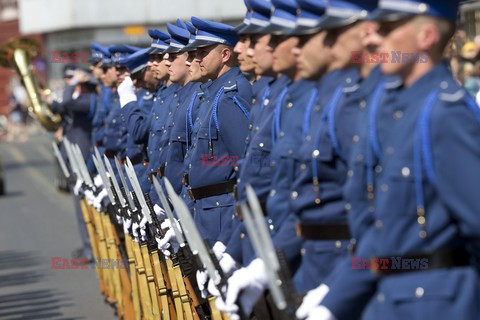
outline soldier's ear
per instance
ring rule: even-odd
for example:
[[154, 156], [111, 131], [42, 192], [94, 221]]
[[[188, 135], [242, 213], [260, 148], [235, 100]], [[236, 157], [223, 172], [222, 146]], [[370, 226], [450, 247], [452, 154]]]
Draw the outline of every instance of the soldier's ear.
[[439, 31], [437, 27], [434, 23], [430, 22], [426, 22], [420, 26], [419, 31], [417, 35], [417, 44], [419, 49], [423, 52], [428, 52], [436, 48], [440, 40], [440, 35]]
[[222, 62], [225, 63], [229, 62], [232, 58], [233, 53], [233, 49], [227, 46], [224, 46], [221, 51]]

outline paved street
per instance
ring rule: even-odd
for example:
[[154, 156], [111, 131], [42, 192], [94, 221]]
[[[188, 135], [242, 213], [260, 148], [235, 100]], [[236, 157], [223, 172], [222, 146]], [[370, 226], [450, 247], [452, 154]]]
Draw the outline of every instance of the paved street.
[[114, 310], [105, 303], [98, 286], [95, 270], [52, 270], [52, 257], [71, 258], [71, 253], [81, 245], [80, 239], [74, 216], [72, 195], [57, 191], [54, 184], [55, 174], [49, 134], [35, 134], [27, 143], [12, 143], [0, 142], [0, 156], [3, 163], [7, 192], [6, 196], [0, 196], [0, 319], [115, 319]]

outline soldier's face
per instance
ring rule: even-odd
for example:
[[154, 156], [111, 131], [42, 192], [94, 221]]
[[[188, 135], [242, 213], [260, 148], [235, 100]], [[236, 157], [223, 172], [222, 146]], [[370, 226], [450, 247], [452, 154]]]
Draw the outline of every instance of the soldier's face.
[[97, 80], [101, 80], [103, 73], [103, 71], [101, 67], [101, 62], [100, 62], [91, 66], [91, 69], [93, 74]]
[[160, 55], [156, 54], [158, 55], [153, 55], [152, 60], [152, 69], [157, 80], [162, 81], [164, 81], [168, 79], [168, 69], [165, 64], [165, 59], [168, 58], [168, 55]]
[[143, 80], [144, 88], [150, 91], [154, 91], [157, 87], [159, 82], [155, 77], [153, 72], [151, 64], [147, 63], [147, 66], [144, 72], [143, 76]]
[[[390, 54], [399, 51], [403, 54], [413, 54], [418, 53], [418, 48], [416, 44], [417, 31], [411, 19], [405, 19], [398, 21], [385, 23], [381, 23], [378, 32], [382, 38], [381, 44], [378, 50], [381, 52], [386, 52]], [[381, 66], [383, 72], [387, 75], [408, 73], [414, 64], [409, 62], [403, 63], [400, 61], [394, 61], [391, 57], [387, 63], [382, 63]]]
[[189, 68], [189, 72], [191, 79], [191, 81], [195, 81], [197, 82], [202, 81], [203, 78], [201, 73], [200, 68], [199, 62], [195, 59], [196, 53], [197, 52], [193, 51], [188, 53], [188, 57], [185, 64]]
[[293, 55], [292, 49], [298, 45], [299, 41], [298, 37], [286, 37], [271, 36], [270, 46], [274, 47], [273, 56], [273, 70], [278, 73], [292, 73], [292, 70], [296, 70], [296, 59], [294, 53]]
[[117, 77], [116, 84], [118, 86], [123, 82], [126, 77], [130, 76], [130, 72], [129, 72], [128, 68], [124, 67], [116, 67], [116, 73]]
[[247, 55], [247, 50], [249, 47], [251, 42], [250, 37], [251, 36], [241, 36], [234, 48], [234, 52], [237, 53], [238, 57], [238, 61], [240, 65], [240, 70], [243, 72], [249, 73], [253, 73], [255, 68], [251, 57]]
[[355, 23], [348, 26], [328, 31], [325, 43], [331, 46], [332, 54], [332, 62], [331, 69], [345, 69], [353, 65], [353, 57], [352, 53], [355, 52], [362, 51], [363, 47], [362, 43], [361, 34], [362, 30], [361, 23]]
[[117, 79], [117, 73], [115, 67], [110, 67], [105, 69], [104, 68], [104, 73], [103, 77], [104, 85], [107, 87], [112, 87], [116, 85]]
[[223, 62], [222, 47], [216, 45], [212, 45], [206, 47], [198, 48], [196, 54], [195, 60], [199, 62], [200, 70], [202, 76], [212, 80], [215, 80], [223, 66]]
[[315, 34], [301, 37], [298, 46], [293, 51], [297, 59], [297, 67], [303, 79], [314, 80], [319, 79], [323, 73], [325, 73], [332, 59], [332, 55], [331, 48], [325, 44], [325, 41], [327, 33], [326, 31], [322, 31]]
[[274, 48], [270, 46], [270, 41], [271, 35], [267, 34], [268, 35], [259, 35], [253, 36], [252, 40], [252, 44], [248, 50], [248, 53], [252, 55], [252, 59], [255, 67], [255, 73], [261, 75], [271, 72], [273, 72], [273, 54]]
[[181, 84], [183, 85], [189, 75], [189, 71], [187, 65], [186, 67], [186, 62], [188, 55], [187, 53], [179, 53], [175, 54], [169, 54], [169, 58], [166, 62], [166, 66], [168, 67], [168, 71], [170, 78], [172, 82]]

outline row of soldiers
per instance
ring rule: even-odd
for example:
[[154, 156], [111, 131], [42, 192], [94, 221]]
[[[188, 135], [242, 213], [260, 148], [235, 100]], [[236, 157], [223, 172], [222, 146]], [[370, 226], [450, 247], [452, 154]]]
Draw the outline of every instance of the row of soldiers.
[[[74, 191], [80, 198], [95, 257], [127, 256], [130, 267], [128, 275], [103, 270], [104, 292], [117, 302], [123, 318], [204, 319], [412, 319], [478, 319], [480, 315], [480, 290], [478, 256], [480, 227], [478, 186], [480, 182], [480, 108], [455, 81], [442, 55], [455, 30], [459, 1], [417, 0], [244, 0], [248, 11], [242, 24], [235, 27], [194, 17], [190, 21], [167, 24], [168, 33], [149, 29], [152, 42], [149, 48], [92, 45], [92, 68], [102, 85], [100, 93], [89, 95], [83, 113], [91, 118], [91, 153], [83, 152], [90, 173], [86, 173], [73, 145], [67, 148], [71, 167], [76, 174]], [[135, 306], [128, 311], [128, 300]]]

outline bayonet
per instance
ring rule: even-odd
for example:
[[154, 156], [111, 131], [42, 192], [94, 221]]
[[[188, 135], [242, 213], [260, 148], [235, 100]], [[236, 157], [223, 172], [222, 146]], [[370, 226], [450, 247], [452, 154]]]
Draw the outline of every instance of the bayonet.
[[67, 153], [68, 159], [69, 157], [70, 165], [72, 170], [75, 174], [77, 179], [79, 179], [83, 181], [83, 178], [79, 171], [77, 163], [75, 158], [72, 152], [71, 145], [68, 139], [64, 137], [63, 142], [64, 146]]
[[168, 194], [179, 217], [182, 228], [187, 239], [193, 254], [198, 256], [209, 276], [217, 287], [221, 295], [225, 300], [225, 292], [227, 281], [227, 279], [221, 277], [220, 274], [221, 270], [216, 269], [211, 256], [200, 234], [186, 205], [180, 197], [178, 196], [167, 178], [163, 178]]
[[[275, 281], [282, 290], [283, 296], [276, 293], [275, 302], [279, 310], [283, 310], [290, 316], [295, 313], [301, 302], [298, 295], [296, 295], [291, 275], [288, 270], [288, 265], [284, 257], [282, 250], [275, 250], [274, 246], [265, 223], [265, 217], [262, 211], [260, 203], [256, 194], [251, 185], [247, 184], [246, 187], [246, 193], [248, 202], [252, 210], [254, 226], [258, 233], [258, 238], [263, 247], [264, 262], [269, 266], [267, 274], [272, 272], [276, 273], [276, 277]], [[242, 213], [248, 214], [251, 212], [248, 209]]]
[[116, 157], [114, 158], [117, 170], [124, 189], [127, 200], [132, 211], [136, 211], [137, 209], [133, 200], [133, 198], [131, 194], [123, 171], [118, 159]]
[[119, 201], [119, 206], [120, 204], [121, 208], [124, 208], [126, 205], [125, 199], [124, 199], [120, 189], [117, 181], [112, 167], [106, 156], [104, 156], [105, 164], [110, 175], [110, 180], [112, 183], [116, 193]]
[[143, 213], [147, 219], [148, 223], [151, 224], [152, 220], [149, 209], [143, 196], [143, 194], [140, 187], [134, 170], [130, 160], [127, 156], [127, 165], [125, 165], [126, 171], [132, 186], [134, 190], [141, 207]]
[[77, 158], [77, 162], [79, 165], [80, 170], [82, 171], [86, 180], [86, 182], [92, 189], [94, 186], [94, 185], [87, 168], [85, 162], [85, 160], [78, 145], [73, 145], [73, 150], [75, 154], [76, 151]]
[[272, 295], [272, 299], [279, 310], [284, 310], [286, 307], [286, 300], [283, 292], [280, 287], [281, 281], [278, 276], [278, 270], [275, 269], [270, 260], [268, 260], [268, 255], [265, 251], [269, 250], [265, 248], [264, 244], [258, 234], [258, 228], [252, 216], [249, 208], [246, 203], [241, 203], [241, 207], [243, 219], [245, 226], [253, 247], [258, 257], [262, 259], [266, 267], [268, 284], [270, 291]]
[[108, 196], [110, 201], [114, 206], [116, 202], [116, 201], [111, 189], [110, 183], [106, 174], [102, 169], [95, 155], [92, 155], [92, 158], [95, 166], [100, 176], [107, 191]]
[[60, 165], [62, 171], [65, 177], [68, 179], [70, 178], [70, 174], [68, 171], [67, 166], [66, 166], [63, 158], [57, 145], [54, 141], [52, 141], [52, 145], [53, 147], [54, 153]]
[[157, 178], [158, 177], [152, 176], [154, 187], [159, 197], [161, 203], [165, 211], [167, 217], [171, 222], [172, 228], [178, 242], [179, 242], [181, 248], [185, 246], [185, 240], [179, 226], [177, 221], [174, 217], [167, 199], [159, 182]]

